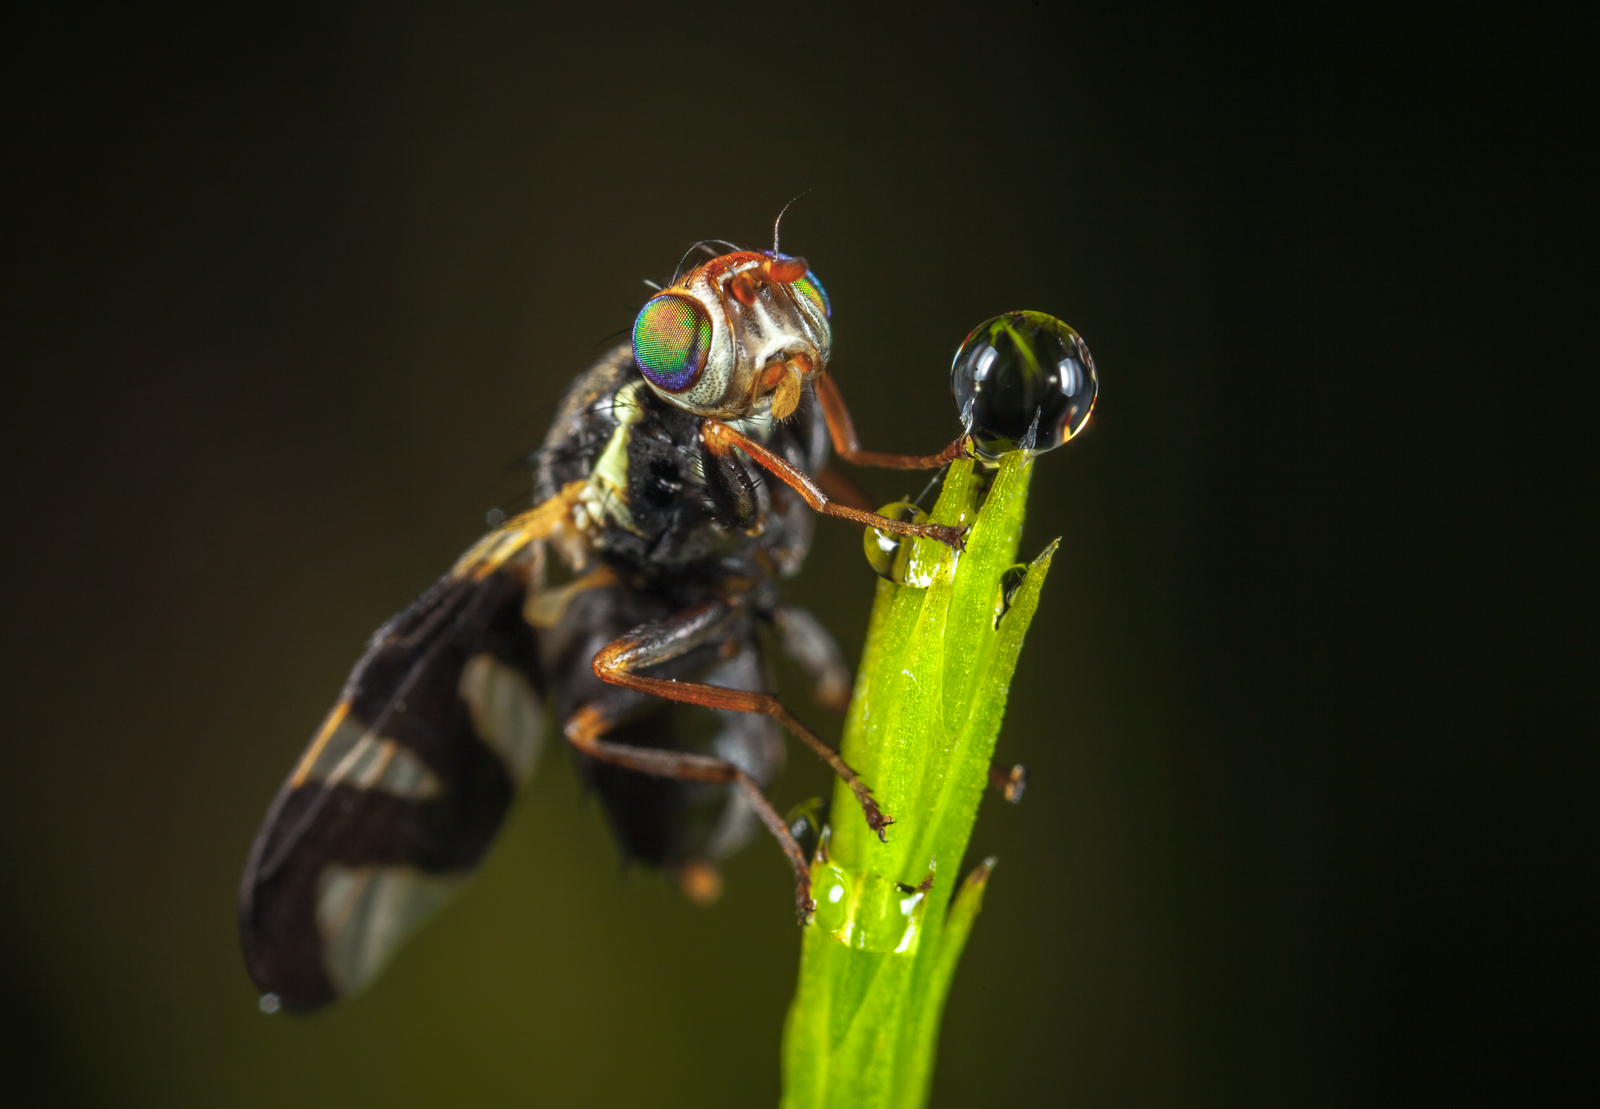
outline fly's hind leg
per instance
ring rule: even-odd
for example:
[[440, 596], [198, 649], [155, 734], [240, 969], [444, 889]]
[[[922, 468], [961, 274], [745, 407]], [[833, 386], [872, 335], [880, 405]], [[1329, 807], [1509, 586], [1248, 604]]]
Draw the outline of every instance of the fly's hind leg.
[[[607, 683], [681, 703], [771, 717], [809, 746], [845, 781], [859, 801], [869, 826], [883, 839], [885, 828], [894, 822], [881, 811], [868, 788], [833, 748], [807, 729], [772, 694], [644, 676], [636, 671], [669, 661], [723, 636], [742, 610], [719, 600], [682, 613], [663, 621], [642, 626], [608, 644], [593, 658], [593, 673]], [[611, 743], [602, 738], [614, 724], [594, 701], [575, 712], [564, 728], [567, 737], [582, 753], [645, 773], [688, 780], [723, 781], [737, 784], [795, 865], [802, 907], [809, 905], [809, 875], [804, 857], [779, 814], [773, 809], [755, 781], [734, 764], [710, 757]]]
[[634, 671], [667, 662], [720, 635], [740, 613], [739, 607], [718, 600], [656, 623], [644, 625], [606, 645], [593, 659], [593, 673], [603, 681], [673, 701], [717, 709], [770, 716], [813, 750], [845, 783], [858, 799], [870, 828], [884, 840], [883, 830], [894, 822], [881, 811], [868, 788], [835, 750], [809, 730], [773, 694], [644, 676]]
[[762, 822], [777, 839], [795, 871], [797, 909], [802, 922], [808, 922], [816, 906], [810, 895], [810, 879], [808, 862], [781, 815], [776, 812], [758, 784], [742, 769], [730, 762], [709, 756], [614, 743], [601, 738], [616, 722], [607, 718], [595, 702], [578, 710], [567, 722], [564, 734], [577, 750], [591, 757], [642, 773], [680, 780], [730, 783], [738, 788]]

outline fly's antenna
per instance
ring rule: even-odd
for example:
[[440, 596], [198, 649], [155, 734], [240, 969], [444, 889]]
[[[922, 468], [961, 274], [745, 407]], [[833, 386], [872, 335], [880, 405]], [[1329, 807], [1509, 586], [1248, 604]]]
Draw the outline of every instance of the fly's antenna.
[[673, 277], [673, 284], [677, 283], [683, 272], [683, 265], [691, 255], [698, 251], [703, 251], [712, 257], [719, 256], [707, 244], [718, 240], [701, 240], [690, 247], [681, 258], [675, 269]]
[[680, 259], [675, 268], [671, 284], [676, 285], [682, 274], [683, 265], [694, 252], [698, 249], [700, 244], [696, 243], [685, 252]]
[[782, 218], [792, 204], [812, 190], [808, 189], [794, 197], [783, 207], [774, 223], [773, 255], [779, 254], [779, 231]]

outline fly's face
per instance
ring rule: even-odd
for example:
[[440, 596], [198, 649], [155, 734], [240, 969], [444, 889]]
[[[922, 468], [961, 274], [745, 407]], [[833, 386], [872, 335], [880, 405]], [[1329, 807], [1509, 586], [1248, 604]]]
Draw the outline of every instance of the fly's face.
[[773, 252], [734, 252], [704, 262], [646, 303], [633, 326], [634, 361], [650, 387], [671, 404], [705, 418], [739, 419], [768, 413], [781, 420], [796, 408], [803, 388], [827, 363], [831, 346], [830, 305], [822, 286], [802, 259]]

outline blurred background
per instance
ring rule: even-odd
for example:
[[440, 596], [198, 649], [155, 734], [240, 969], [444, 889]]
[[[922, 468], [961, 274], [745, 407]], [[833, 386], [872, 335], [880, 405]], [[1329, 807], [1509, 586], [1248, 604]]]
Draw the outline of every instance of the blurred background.
[[[1549, 20], [1398, 25], [1393, 16], [1306, 22], [1230, 8], [1200, 14], [997, 1], [970, 10], [584, 6], [558, 15], [506, 6], [331, 6], [253, 14], [69, 13], [10, 27], [4, 114], [6, 801], [0, 808], [0, 1061], [10, 1104], [131, 1106], [772, 1105], [778, 1096], [778, 1039], [799, 952], [786, 864], [765, 840], [732, 859], [721, 903], [696, 909], [655, 873], [626, 869], [565, 756], [552, 750], [477, 879], [364, 997], [309, 1020], [261, 1014], [236, 950], [234, 888], [256, 825], [374, 627], [413, 598], [529, 483], [515, 461], [541, 440], [555, 401], [696, 239], [765, 241], [785, 201], [784, 247], [809, 257], [835, 304], [835, 371], [869, 448], [928, 452], [957, 431], [946, 367], [968, 329], [1004, 309], [1048, 310], [1082, 331], [1101, 369], [1101, 402], [1087, 434], [1039, 462], [1024, 555], [1065, 537], [1019, 670], [998, 754], [1034, 772], [1024, 805], [985, 804], [972, 849], [1002, 860], [949, 1001], [935, 1105], [1563, 1104], [1596, 1096], [1595, 722], [1562, 719], [1594, 657], [1556, 634], [1595, 616], [1580, 521], [1595, 514], [1575, 327], [1596, 314], [1592, 203], [1579, 149], [1593, 146], [1579, 35]], [[855, 528], [825, 521], [793, 595], [858, 652], [873, 584]], [[827, 774], [796, 745], [772, 793], [780, 808], [827, 790]], [[839, 730], [783, 671], [793, 702], [827, 736]], [[882, 501], [916, 491], [895, 475], [858, 475]]]

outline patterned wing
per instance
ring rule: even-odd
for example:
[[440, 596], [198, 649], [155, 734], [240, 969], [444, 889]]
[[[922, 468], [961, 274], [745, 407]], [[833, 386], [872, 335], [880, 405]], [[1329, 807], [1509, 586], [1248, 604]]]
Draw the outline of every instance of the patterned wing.
[[246, 965], [269, 1006], [308, 1011], [366, 986], [414, 929], [460, 886], [488, 849], [518, 788], [533, 771], [545, 718], [535, 630], [524, 617], [530, 571], [525, 541], [533, 535], [519, 518], [477, 546], [425, 595], [375, 633], [337, 702], [276, 797], [251, 850], [241, 887], [240, 926]]

